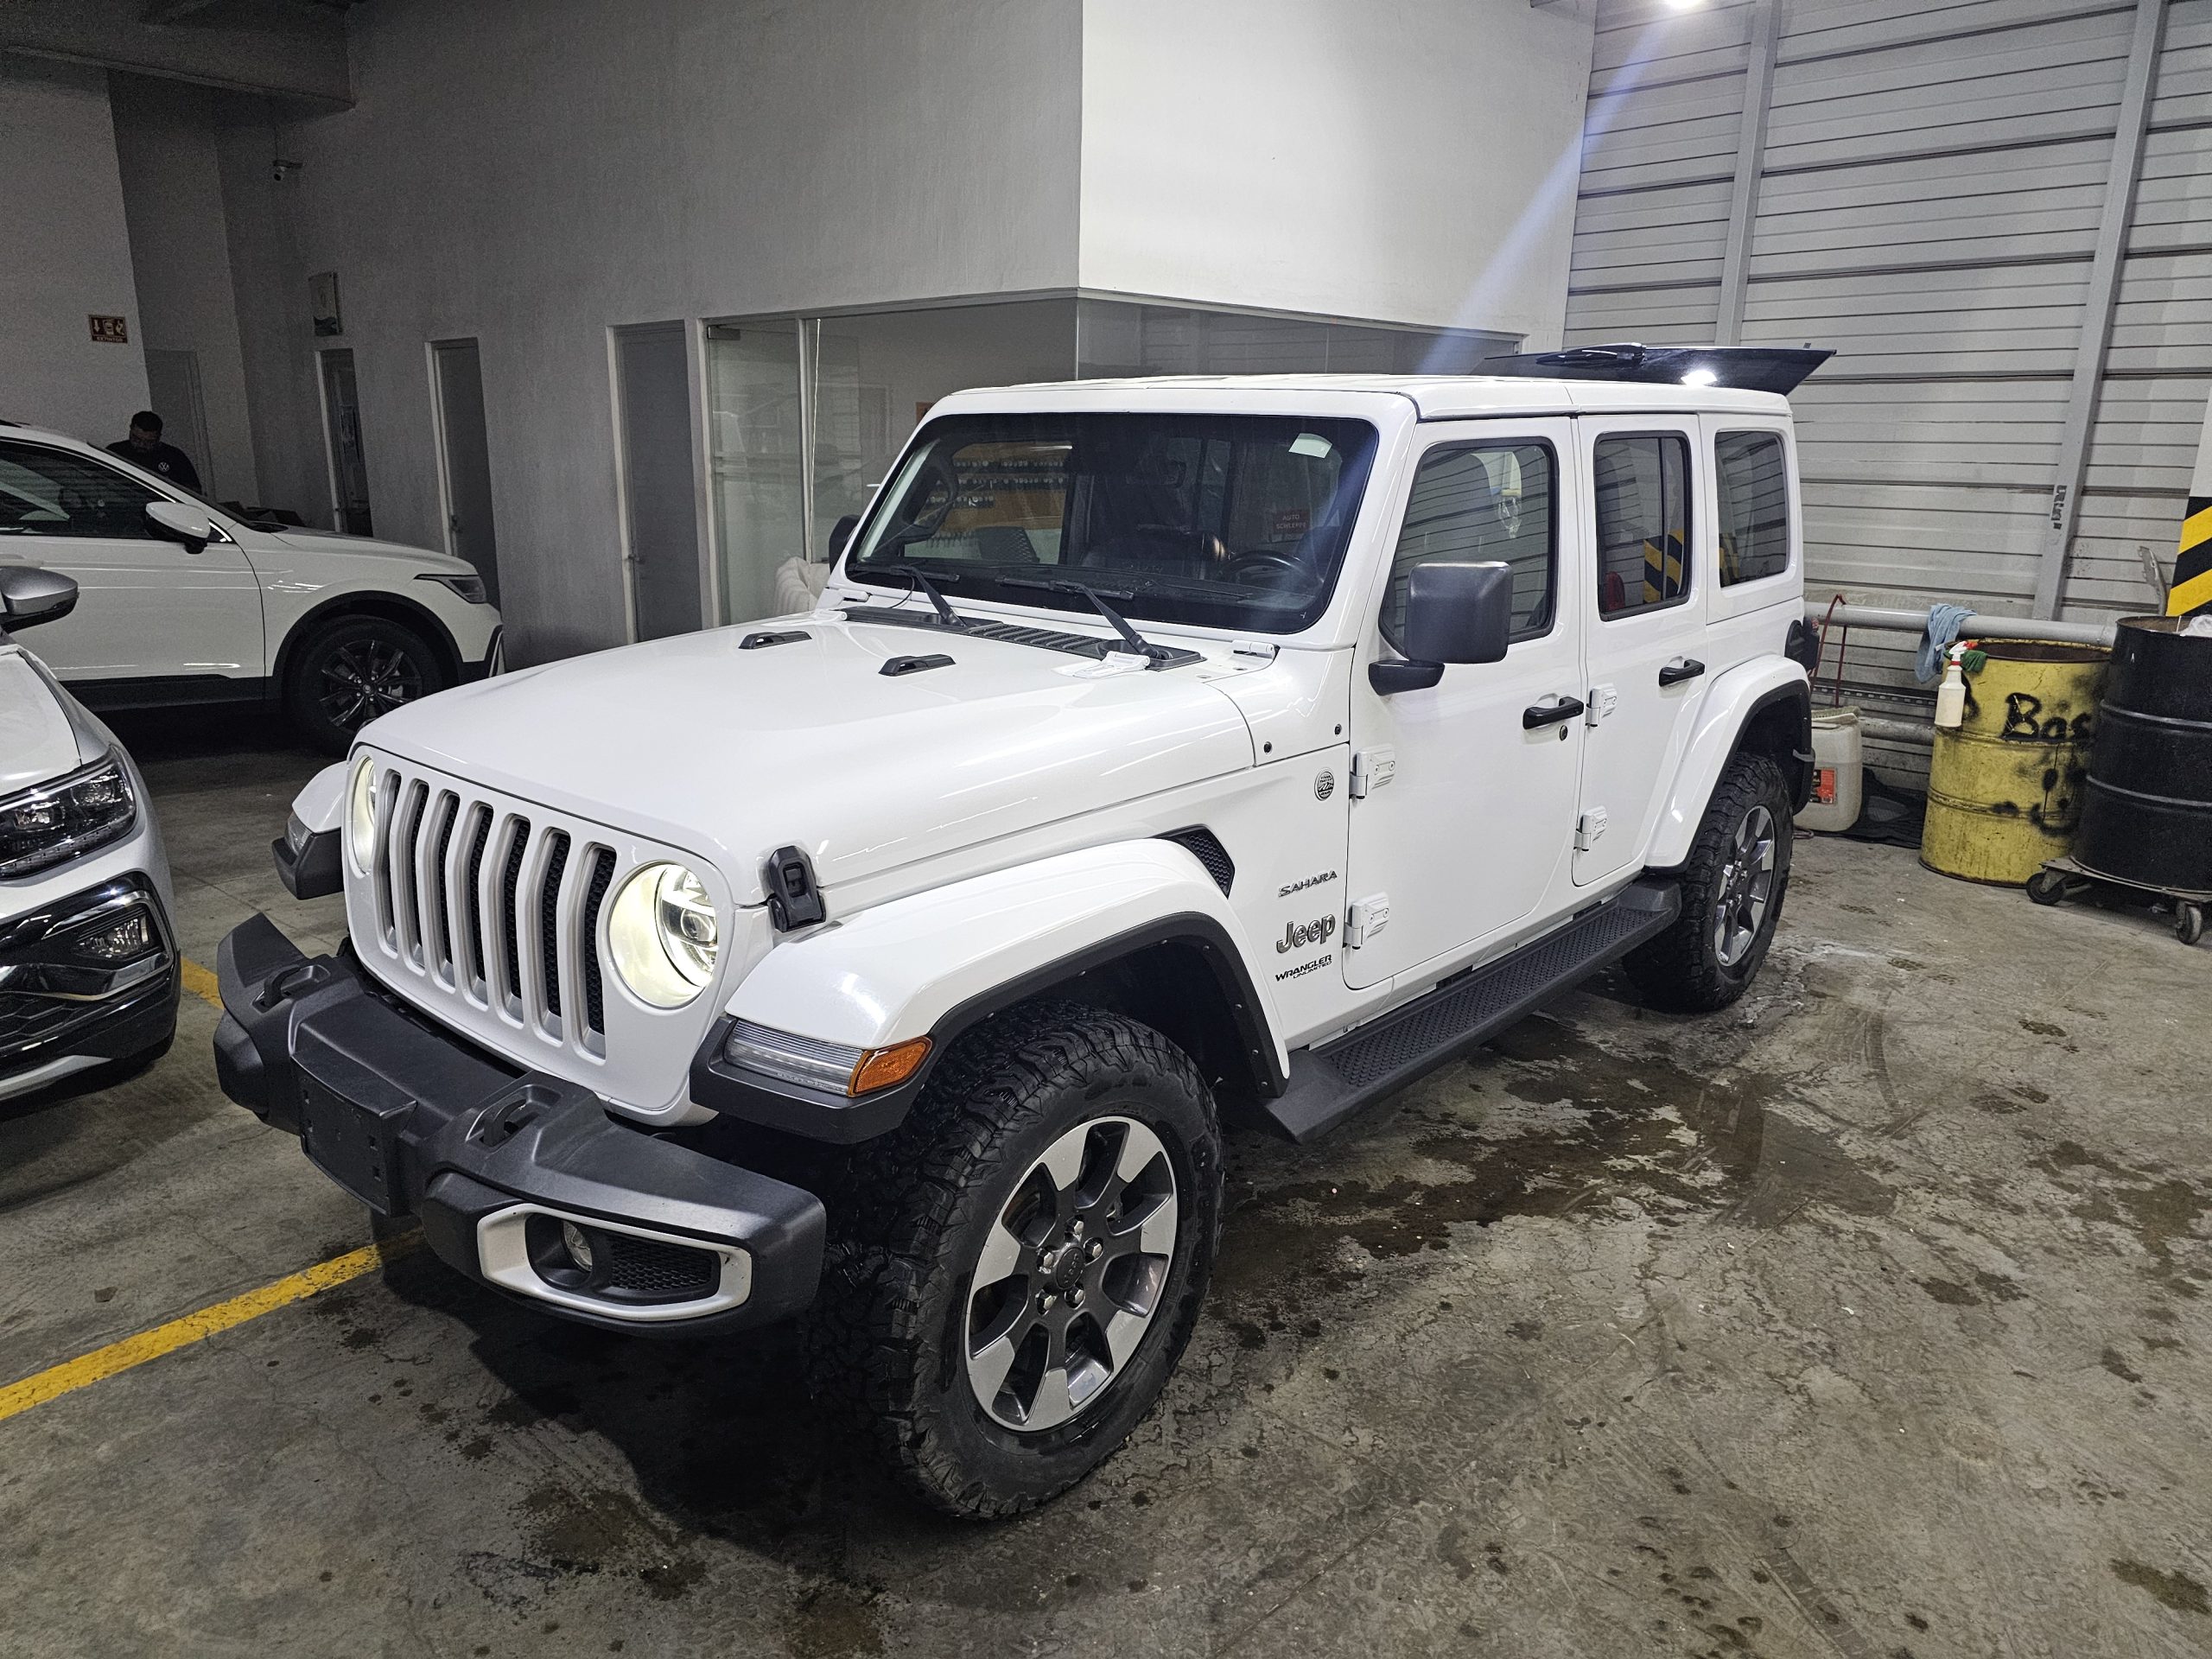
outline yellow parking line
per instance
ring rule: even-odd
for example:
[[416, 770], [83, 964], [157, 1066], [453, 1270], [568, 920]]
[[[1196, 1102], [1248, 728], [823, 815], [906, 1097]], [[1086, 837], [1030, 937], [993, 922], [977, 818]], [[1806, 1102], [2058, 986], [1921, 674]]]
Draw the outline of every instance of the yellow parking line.
[[222, 1007], [217, 976], [207, 969], [190, 960], [180, 957], [181, 981], [184, 989], [200, 997], [220, 1011]]
[[0, 1389], [1, 1421], [368, 1273], [416, 1248], [422, 1240], [416, 1232], [353, 1250], [148, 1331], [107, 1345]]

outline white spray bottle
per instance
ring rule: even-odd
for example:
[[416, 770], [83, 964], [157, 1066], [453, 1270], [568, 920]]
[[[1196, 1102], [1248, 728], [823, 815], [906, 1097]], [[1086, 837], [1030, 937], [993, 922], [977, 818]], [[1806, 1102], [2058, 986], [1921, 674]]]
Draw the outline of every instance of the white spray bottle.
[[1961, 660], [1967, 647], [1962, 644], [1952, 646], [1947, 653], [1945, 673], [1936, 692], [1934, 723], [1938, 729], [1956, 730], [1962, 725], [1967, 694]]

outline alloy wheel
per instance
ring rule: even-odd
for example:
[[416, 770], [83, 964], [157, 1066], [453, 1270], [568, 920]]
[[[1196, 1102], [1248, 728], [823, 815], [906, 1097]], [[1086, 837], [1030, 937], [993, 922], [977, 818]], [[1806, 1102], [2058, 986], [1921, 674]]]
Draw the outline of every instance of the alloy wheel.
[[1777, 842], [1774, 817], [1768, 806], [1754, 805], [1738, 824], [1718, 880], [1712, 932], [1715, 953], [1722, 967], [1735, 968], [1749, 956], [1767, 914], [1773, 895]]
[[349, 731], [423, 695], [423, 673], [405, 647], [372, 637], [348, 640], [335, 650], [321, 668], [321, 688], [318, 700], [324, 713], [340, 728]]
[[1022, 1176], [989, 1226], [970, 1281], [963, 1328], [967, 1374], [976, 1401], [994, 1421], [1008, 1428], [1034, 1433], [1053, 1428], [1096, 1405], [1128, 1364], [1159, 1311], [1173, 1264], [1179, 1222], [1173, 1163], [1157, 1134], [1133, 1118], [1092, 1119], [1061, 1135]]

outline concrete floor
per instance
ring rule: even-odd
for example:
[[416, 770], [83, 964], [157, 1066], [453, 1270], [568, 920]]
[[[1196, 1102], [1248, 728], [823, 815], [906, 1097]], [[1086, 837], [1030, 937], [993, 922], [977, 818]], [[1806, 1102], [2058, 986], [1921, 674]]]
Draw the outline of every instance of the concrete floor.
[[[785, 1335], [681, 1346], [560, 1326], [474, 1289], [423, 1255], [0, 1423], [0, 1649], [10, 1654], [990, 1654], [2083, 1655], [2212, 1652], [2212, 1188], [2207, 1103], [2211, 960], [2144, 915], [2028, 903], [1923, 873], [1908, 852], [1802, 842], [1783, 932], [1754, 996], [1703, 1023], [1647, 1015], [1604, 982], [1309, 1149], [1239, 1140], [1232, 1214], [1211, 1309], [1163, 1407], [1101, 1474], [1044, 1514], [988, 1529], [936, 1522], [881, 1487], [798, 1395]], [[175, 1051], [149, 1074], [102, 1096], [0, 1108], [0, 1384], [365, 1242], [364, 1213], [214, 1088], [209, 1007], [188, 997]], [[325, 946], [339, 925], [336, 900], [296, 906], [274, 882], [265, 846], [312, 763], [252, 724], [202, 741], [173, 722], [132, 732], [171, 841], [187, 951], [207, 963], [219, 934], [257, 906]]]

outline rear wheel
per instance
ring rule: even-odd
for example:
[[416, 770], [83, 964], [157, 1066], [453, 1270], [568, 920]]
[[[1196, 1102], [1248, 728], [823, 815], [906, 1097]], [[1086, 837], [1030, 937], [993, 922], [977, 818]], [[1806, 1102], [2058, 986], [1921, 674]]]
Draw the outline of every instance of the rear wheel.
[[1219, 1134], [1211, 1096], [1187, 1056], [1154, 1030], [1079, 1005], [1046, 1004], [1014, 1010], [969, 1034], [946, 1058], [907, 1123], [854, 1161], [832, 1195], [832, 1243], [811, 1338], [822, 1382], [860, 1405], [893, 1471], [925, 1503], [956, 1516], [987, 1519], [1022, 1512], [1062, 1492], [1115, 1452], [1157, 1401], [1193, 1328], [1211, 1269], [1222, 1203]]
[[1623, 966], [1640, 993], [1654, 1006], [1679, 1012], [1712, 1012], [1734, 1002], [1753, 979], [1769, 949], [1786, 893], [1793, 832], [1790, 794], [1777, 767], [1762, 754], [1738, 754], [1723, 770], [1681, 874], [1681, 914], [1668, 930], [1627, 957]]
[[418, 632], [383, 617], [357, 616], [332, 622], [311, 636], [296, 652], [286, 687], [289, 712], [300, 733], [316, 747], [333, 755], [344, 755], [358, 729], [372, 719], [444, 688], [449, 683], [441, 659]]

